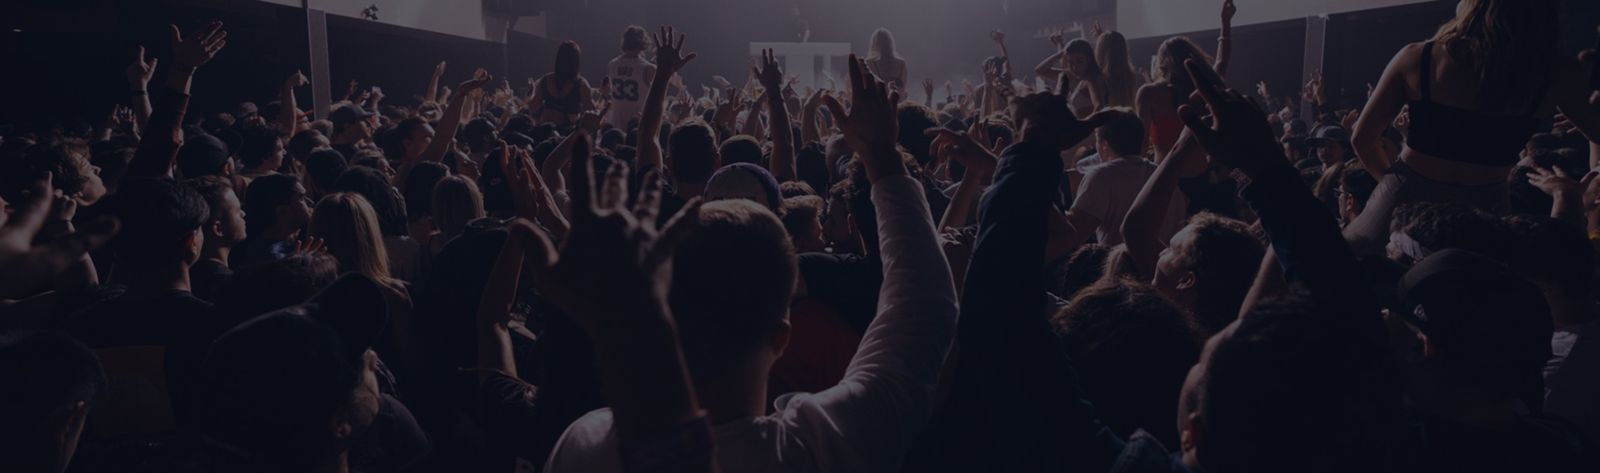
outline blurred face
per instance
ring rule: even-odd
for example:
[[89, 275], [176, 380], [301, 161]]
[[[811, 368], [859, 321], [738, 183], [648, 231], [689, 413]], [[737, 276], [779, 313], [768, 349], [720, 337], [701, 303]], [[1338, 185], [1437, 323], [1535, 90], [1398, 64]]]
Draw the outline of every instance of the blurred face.
[[1073, 53], [1066, 56], [1065, 63], [1067, 73], [1074, 79], [1081, 79], [1087, 76], [1090, 72], [1090, 68], [1091, 58], [1084, 54]]
[[1316, 147], [1316, 156], [1318, 160], [1325, 164], [1332, 164], [1341, 162], [1345, 159], [1346, 155], [1345, 147], [1340, 143], [1334, 142], [1327, 142]]
[[1282, 143], [1283, 151], [1285, 155], [1292, 164], [1304, 158], [1299, 148], [1290, 143], [1284, 142], [1286, 143]]
[[424, 123], [423, 125], [414, 129], [410, 135], [403, 142], [406, 153], [410, 156], [420, 155], [431, 143], [434, 138], [436, 133], [432, 126]]
[[278, 208], [279, 213], [278, 222], [282, 225], [292, 228], [300, 228], [305, 226], [310, 220], [312, 212], [312, 203], [303, 186], [297, 183], [293, 188], [290, 200]]
[[246, 236], [245, 214], [236, 194], [232, 191], [226, 191], [220, 211], [222, 216], [216, 220], [220, 229], [219, 236], [226, 246], [231, 246], [244, 240]]
[[78, 169], [79, 174], [86, 178], [82, 188], [77, 195], [80, 206], [90, 206], [105, 196], [108, 192], [100, 176], [101, 169], [97, 166], [92, 165], [86, 157], [73, 157], [74, 164]]
[[1192, 226], [1186, 226], [1172, 237], [1167, 248], [1162, 251], [1157, 262], [1153, 284], [1165, 295], [1181, 304], [1189, 299], [1188, 294], [1193, 286], [1193, 273], [1187, 265], [1187, 254], [1192, 246], [1195, 235]]
[[270, 171], [281, 167], [286, 156], [286, 151], [284, 146], [282, 140], [273, 140], [273, 151], [262, 162], [261, 168]]
[[1184, 381], [1178, 401], [1177, 415], [1177, 426], [1180, 433], [1182, 448], [1185, 453], [1193, 451], [1197, 442], [1197, 438], [1194, 433], [1195, 428], [1194, 419], [1199, 417], [1199, 402], [1190, 402], [1191, 399], [1198, 399], [1199, 392], [1203, 385], [1210, 360], [1217, 346], [1233, 336], [1239, 322], [1234, 322], [1215, 335], [1208, 339], [1196, 364], [1191, 367]]

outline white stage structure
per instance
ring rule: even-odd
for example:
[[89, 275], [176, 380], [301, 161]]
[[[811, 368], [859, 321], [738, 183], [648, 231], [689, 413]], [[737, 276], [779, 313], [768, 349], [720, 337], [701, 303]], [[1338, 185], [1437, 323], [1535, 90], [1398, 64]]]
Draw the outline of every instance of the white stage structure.
[[801, 91], [826, 85], [827, 77], [833, 77], [840, 87], [845, 86], [845, 71], [835, 71], [834, 63], [844, 64], [851, 52], [851, 43], [790, 43], [752, 42], [750, 46], [749, 55], [758, 61], [764, 49], [772, 49], [786, 74], [797, 77], [794, 88]]

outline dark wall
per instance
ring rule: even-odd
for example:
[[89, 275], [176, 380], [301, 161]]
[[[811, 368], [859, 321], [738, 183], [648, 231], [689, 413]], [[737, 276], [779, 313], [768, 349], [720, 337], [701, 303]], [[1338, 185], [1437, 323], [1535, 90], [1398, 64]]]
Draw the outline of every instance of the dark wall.
[[[1258, 82], [1266, 82], [1273, 95], [1279, 97], [1298, 95], [1304, 58], [1305, 21], [1295, 20], [1236, 27], [1233, 33], [1233, 55], [1227, 77], [1230, 86], [1253, 95]], [[1157, 37], [1130, 40], [1130, 56], [1138, 69], [1148, 70], [1153, 57], [1167, 37]], [[1213, 56], [1217, 53], [1217, 40], [1220, 30], [1184, 34]]]

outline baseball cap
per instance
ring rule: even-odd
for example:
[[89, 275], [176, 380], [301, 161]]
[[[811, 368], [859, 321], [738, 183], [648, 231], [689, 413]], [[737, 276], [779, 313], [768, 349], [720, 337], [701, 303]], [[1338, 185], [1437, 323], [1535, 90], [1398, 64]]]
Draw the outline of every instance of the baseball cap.
[[387, 319], [384, 296], [376, 281], [355, 273], [344, 275], [304, 303], [256, 317], [228, 331], [214, 342], [202, 366], [198, 410], [199, 426], [209, 443], [252, 461], [292, 464], [300, 459], [338, 452], [327, 433], [328, 422], [342, 409], [347, 407], [365, 368], [365, 352], [382, 337]]
[[1348, 131], [1342, 127], [1329, 125], [1317, 128], [1310, 137], [1306, 139], [1307, 144], [1313, 146], [1319, 146], [1327, 144], [1336, 143], [1348, 145], [1350, 141]]
[[177, 166], [184, 178], [192, 178], [213, 175], [221, 175], [224, 166], [228, 161], [230, 155], [227, 145], [217, 137], [207, 134], [193, 134], [188, 137], [179, 150], [176, 161]]
[[329, 114], [329, 118], [336, 128], [340, 129], [352, 123], [372, 117], [374, 114], [358, 106], [346, 104], [333, 109]]
[[1442, 351], [1470, 366], [1483, 376], [1499, 377], [1516, 385], [1523, 398], [1542, 398], [1540, 368], [1551, 355], [1550, 338], [1553, 330], [1549, 308], [1542, 292], [1531, 283], [1514, 274], [1509, 268], [1490, 258], [1465, 250], [1449, 249], [1434, 253], [1415, 265], [1401, 277], [1399, 288], [1400, 309], [1397, 314], [1424, 334]]
[[776, 213], [781, 203], [781, 193], [777, 181], [765, 168], [749, 163], [736, 163], [720, 168], [708, 181], [704, 195], [707, 201], [730, 199], [747, 199], [763, 205]]

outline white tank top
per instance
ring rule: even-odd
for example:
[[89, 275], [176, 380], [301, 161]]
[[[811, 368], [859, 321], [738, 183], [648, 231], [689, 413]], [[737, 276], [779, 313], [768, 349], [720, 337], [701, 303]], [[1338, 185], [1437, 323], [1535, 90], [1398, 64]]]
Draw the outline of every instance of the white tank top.
[[643, 59], [620, 56], [610, 61], [607, 67], [607, 75], [610, 85], [611, 110], [605, 121], [620, 129], [627, 130], [630, 121], [637, 119], [642, 110], [652, 77], [647, 76], [647, 68], [652, 65]]

